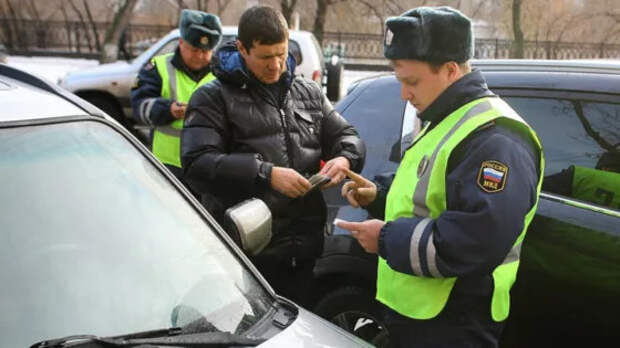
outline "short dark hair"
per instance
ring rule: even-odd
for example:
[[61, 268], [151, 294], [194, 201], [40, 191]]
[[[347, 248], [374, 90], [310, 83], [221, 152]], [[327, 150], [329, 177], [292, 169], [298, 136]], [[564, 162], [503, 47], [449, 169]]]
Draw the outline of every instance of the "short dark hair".
[[249, 8], [243, 12], [238, 25], [238, 39], [246, 50], [250, 51], [255, 41], [261, 44], [270, 45], [280, 43], [286, 41], [289, 36], [288, 26], [286, 20], [282, 14], [270, 6], [258, 5]]

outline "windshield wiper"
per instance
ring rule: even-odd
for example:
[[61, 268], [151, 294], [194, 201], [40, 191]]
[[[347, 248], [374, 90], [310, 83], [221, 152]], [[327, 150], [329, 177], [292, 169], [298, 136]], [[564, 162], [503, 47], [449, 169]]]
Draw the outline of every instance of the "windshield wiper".
[[[136, 338], [118, 337], [100, 337], [92, 335], [79, 335], [69, 336], [57, 339], [45, 340], [34, 344], [29, 348], [43, 348], [64, 347], [69, 344], [73, 347], [90, 346], [94, 343], [102, 346], [125, 347], [134, 347], [144, 345], [175, 346], [176, 347], [209, 347], [213, 346], [218, 347], [256, 346], [262, 343], [266, 340], [261, 338], [248, 337], [230, 333], [231, 332], [214, 332], [192, 333], [182, 334], [178, 328], [150, 331], [149, 334], [154, 334], [158, 332], [167, 336], [159, 337]], [[170, 336], [170, 330], [174, 330]]]

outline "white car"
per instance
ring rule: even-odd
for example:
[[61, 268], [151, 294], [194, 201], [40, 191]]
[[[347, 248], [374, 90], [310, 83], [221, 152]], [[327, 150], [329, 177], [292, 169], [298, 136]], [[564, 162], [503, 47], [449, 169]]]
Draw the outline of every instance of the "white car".
[[[121, 61], [69, 73], [58, 82], [60, 86], [74, 93], [98, 107], [128, 128], [133, 125], [130, 98], [130, 90], [141, 67], [148, 62], [155, 56], [174, 51], [178, 45], [179, 29], [174, 29], [133, 60], [131, 62]], [[297, 61], [296, 74], [315, 81], [321, 85], [323, 68], [323, 57], [321, 49], [315, 37], [311, 32], [290, 30], [289, 48]], [[237, 34], [237, 26], [224, 26], [222, 42], [233, 39]]]
[[[0, 347], [204, 346], [317, 347], [371, 347], [367, 343], [276, 294], [240, 249], [251, 255], [258, 252], [270, 239], [271, 215], [263, 201], [251, 200], [232, 208], [229, 217], [233, 223], [225, 231], [167, 169], [129, 132], [100, 110], [69, 92], [7, 65], [0, 64], [0, 195], [3, 199], [0, 224]], [[233, 242], [229, 234], [239, 237], [240, 247]]]

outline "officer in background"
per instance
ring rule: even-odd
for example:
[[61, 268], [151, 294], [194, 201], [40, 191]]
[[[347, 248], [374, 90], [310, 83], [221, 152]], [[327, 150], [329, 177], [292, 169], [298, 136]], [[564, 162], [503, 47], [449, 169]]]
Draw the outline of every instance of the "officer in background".
[[342, 193], [353, 207], [365, 206], [376, 219], [359, 222], [338, 222], [338, 226], [348, 230], [368, 252], [378, 253], [379, 259], [376, 297], [386, 308], [385, 324], [393, 347], [497, 347], [510, 304], [509, 291], [516, 278], [522, 241], [536, 210], [544, 165], [540, 142], [531, 128], [506, 103], [489, 91], [480, 71], [472, 70], [469, 61], [474, 53], [474, 40], [470, 18], [449, 7], [419, 7], [387, 20], [383, 54], [390, 60], [401, 86], [401, 97], [416, 107], [425, 125], [406, 152], [388, 188], [349, 172], [352, 180], [343, 185]]
[[131, 92], [131, 100], [134, 116], [138, 122], [154, 127], [152, 134], [152, 150], [155, 156], [169, 168], [177, 178], [182, 179], [182, 173], [180, 155], [180, 135], [185, 115], [186, 105], [194, 91], [200, 86], [214, 79], [209, 66], [212, 54], [212, 50], [220, 40], [222, 31], [220, 19], [215, 15], [199, 11], [186, 9], [182, 11], [179, 24], [180, 33], [179, 44], [175, 52], [155, 57], [140, 70], [136, 85]]

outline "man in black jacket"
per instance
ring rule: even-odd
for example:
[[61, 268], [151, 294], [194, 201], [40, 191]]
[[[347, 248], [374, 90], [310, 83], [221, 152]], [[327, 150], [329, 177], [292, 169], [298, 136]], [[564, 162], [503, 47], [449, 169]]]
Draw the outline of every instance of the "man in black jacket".
[[[335, 111], [317, 84], [294, 76], [295, 61], [288, 51], [288, 31], [286, 22], [282, 14], [267, 6], [256, 6], [246, 10], [240, 19], [237, 42], [225, 44], [215, 53], [211, 65], [217, 80], [198, 89], [190, 100], [182, 134], [182, 163], [186, 181], [192, 189], [202, 195], [203, 204], [221, 221], [225, 209], [251, 197], [259, 197], [270, 207], [273, 218], [273, 237], [269, 245], [252, 260], [278, 293], [308, 306], [314, 262], [322, 251], [324, 226], [326, 219], [326, 206], [320, 190], [312, 190], [308, 178], [318, 172], [332, 178], [323, 188], [338, 184], [345, 176], [346, 168], [359, 172], [363, 167], [365, 148], [355, 129]], [[326, 164], [320, 168], [321, 160]]]

